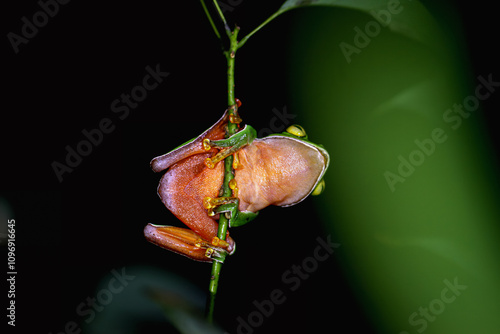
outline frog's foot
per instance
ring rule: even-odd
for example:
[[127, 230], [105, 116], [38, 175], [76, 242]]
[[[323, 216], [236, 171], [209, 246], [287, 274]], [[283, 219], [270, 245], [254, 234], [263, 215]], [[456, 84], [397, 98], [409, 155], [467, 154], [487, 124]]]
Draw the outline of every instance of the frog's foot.
[[[205, 164], [208, 168], [213, 169], [217, 163], [223, 160], [227, 157], [233, 154], [237, 154], [236, 152], [240, 149], [234, 145], [233, 147], [227, 148], [220, 151], [214, 156], [205, 160]], [[209, 139], [205, 139], [203, 143], [205, 148], [205, 141], [211, 142], [210, 141]]]
[[[203, 203], [204, 208], [208, 210], [208, 215], [212, 216], [218, 213], [225, 213], [226, 217], [229, 221], [229, 227], [236, 227], [241, 226], [256, 218], [258, 212], [256, 213], [248, 211], [242, 212], [238, 210], [239, 203], [239, 199], [236, 197], [219, 197], [215, 198], [205, 197]], [[233, 190], [233, 194], [236, 193], [237, 195], [237, 189], [235, 181], [232, 185], [230, 181], [230, 186]]]
[[236, 98], [236, 104], [232, 105], [230, 108], [232, 112], [230, 113], [229, 118], [230, 122], [236, 124], [238, 124], [242, 122], [242, 120], [239, 115], [238, 112], [238, 108], [241, 107], [241, 102], [240, 100]]
[[217, 163], [222, 160], [231, 155], [236, 153], [243, 147], [250, 144], [256, 137], [256, 132], [254, 128], [248, 125], [246, 125], [243, 129], [230, 137], [226, 139], [213, 141], [206, 137], [203, 141], [203, 148], [207, 151], [213, 148], [221, 149], [216, 155], [211, 158], [206, 159], [205, 163], [208, 168], [214, 168]]
[[203, 201], [203, 205], [205, 209], [207, 209], [209, 216], [213, 216], [218, 213], [222, 213], [225, 212], [229, 213], [229, 218], [234, 214], [238, 207], [239, 201], [237, 197], [219, 197], [213, 198], [209, 197], [205, 197]]
[[210, 242], [202, 238], [192, 230], [178, 227], [148, 224], [144, 229], [144, 234], [147, 240], [156, 245], [179, 254], [190, 258], [194, 260], [206, 262], [224, 262], [225, 257], [234, 253], [235, 249], [235, 245], [230, 245], [227, 241], [214, 237]]

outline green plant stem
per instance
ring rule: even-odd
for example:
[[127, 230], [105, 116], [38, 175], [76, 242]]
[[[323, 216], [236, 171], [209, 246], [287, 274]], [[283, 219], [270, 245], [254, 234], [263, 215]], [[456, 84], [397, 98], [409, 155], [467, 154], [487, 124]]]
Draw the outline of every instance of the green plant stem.
[[[236, 27], [234, 31], [227, 33], [230, 40], [230, 46], [229, 50], [224, 52], [227, 62], [228, 105], [230, 115], [236, 115], [236, 101], [234, 91], [234, 76], [235, 56], [238, 45], [237, 36], [240, 28]], [[213, 322], [213, 317], [215, 302], [220, 274], [222, 267], [222, 262], [218, 262], [214, 261], [212, 266], [210, 283], [209, 286], [209, 295], [207, 309], [207, 317], [210, 322]], [[224, 178], [222, 190], [222, 196], [232, 196], [232, 191], [229, 186], [229, 182], [234, 178], [234, 173], [232, 166], [234, 156], [230, 155], [225, 160]], [[221, 214], [219, 219], [218, 238], [225, 241], [229, 222], [225, 215]], [[226, 138], [237, 132], [239, 125], [229, 122]]]
[[231, 31], [223, 14], [222, 11], [219, 6], [217, 0], [213, 0], [214, 6], [215, 6], [218, 13], [220, 17], [223, 22], [226, 32], [228, 35], [232, 32]]
[[209, 12], [204, 0], [200, 0], [202, 7], [217, 37], [221, 40], [221, 36], [217, 29], [213, 20]]
[[280, 8], [280, 10], [279, 10], [272, 15], [266, 20], [256, 28], [244, 37], [241, 40], [238, 45], [238, 48], [240, 48], [246, 43], [248, 39], [252, 36], [258, 31], [274, 19], [278, 16], [286, 11], [286, 9], [284, 10]]

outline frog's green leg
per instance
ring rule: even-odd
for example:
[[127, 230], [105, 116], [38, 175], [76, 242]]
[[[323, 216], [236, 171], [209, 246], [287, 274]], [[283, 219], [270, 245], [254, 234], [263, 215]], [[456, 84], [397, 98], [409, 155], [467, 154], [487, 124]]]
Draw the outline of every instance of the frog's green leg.
[[208, 150], [213, 147], [218, 148], [225, 148], [229, 147], [236, 146], [240, 148], [251, 143], [255, 139], [257, 135], [256, 131], [253, 127], [246, 124], [244, 128], [228, 138], [225, 139], [209, 141], [210, 148], [204, 148]]
[[224, 212], [228, 212], [233, 213], [234, 207], [237, 211], [237, 208], [239, 201], [237, 197], [220, 197], [212, 198], [208, 196], [204, 198], [203, 203], [204, 208], [208, 210], [208, 215], [213, 216], [218, 213]]
[[238, 211], [235, 219], [231, 219], [229, 223], [230, 228], [231, 227], [237, 227], [242, 226], [255, 219], [257, 216], [259, 212], [243, 211]]
[[203, 203], [204, 208], [208, 210], [208, 215], [212, 216], [218, 213], [225, 213], [229, 221], [229, 227], [236, 227], [244, 225], [257, 217], [258, 212], [244, 211], [239, 211], [238, 187], [235, 179], [233, 179], [229, 182], [229, 186], [233, 192], [233, 196], [229, 197], [219, 197], [215, 198], [207, 197], [204, 198]]
[[239, 203], [239, 199], [235, 197], [222, 197], [214, 198], [206, 197], [203, 202], [204, 206], [208, 210], [208, 214], [212, 216], [218, 213], [226, 213], [227, 217], [229, 220], [229, 227], [238, 227], [244, 225], [257, 217], [258, 213], [247, 211], [242, 212], [238, 210]]
[[316, 196], [321, 194], [324, 191], [325, 187], [325, 182], [323, 178], [316, 184], [316, 185], [311, 194], [312, 196]]
[[210, 168], [214, 168], [216, 163], [224, 159], [230, 155], [234, 154], [243, 147], [252, 143], [257, 136], [256, 131], [252, 126], [246, 125], [243, 129], [230, 137], [226, 139], [218, 140], [211, 140], [208, 138], [203, 139], [203, 148], [207, 151], [213, 148], [218, 148], [223, 149], [211, 158], [207, 158], [205, 162], [206, 166]]

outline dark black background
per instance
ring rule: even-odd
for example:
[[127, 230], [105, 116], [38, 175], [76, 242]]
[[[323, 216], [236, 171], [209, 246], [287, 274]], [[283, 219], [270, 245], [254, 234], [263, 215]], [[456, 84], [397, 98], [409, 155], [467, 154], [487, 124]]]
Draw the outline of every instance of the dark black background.
[[[60, 7], [58, 14], [15, 54], [6, 36], [8, 32], [20, 33], [22, 16], [30, 17], [41, 8], [34, 0], [6, 4], [2, 14], [4, 25], [3, 59], [2, 152], [1, 194], [12, 206], [17, 225], [16, 333], [28, 326], [35, 326], [40, 333], [60, 332], [67, 321], [75, 319], [75, 307], [88, 296], [93, 296], [99, 280], [112, 269], [137, 264], [153, 265], [174, 271], [203, 289], [207, 286], [210, 266], [190, 261], [148, 244], [141, 235], [145, 223], [176, 224], [175, 219], [162, 205], [155, 192], [159, 177], [150, 170], [148, 161], [203, 131], [216, 121], [226, 106], [225, 59], [198, 1], [109, 3], [73, 1]], [[228, 332], [235, 333], [237, 317], [246, 315], [254, 309], [251, 301], [266, 299], [274, 288], [285, 289], [281, 280], [282, 273], [312, 254], [318, 236], [327, 236], [315, 213], [313, 199], [293, 208], [267, 208], [254, 223], [231, 232], [238, 243], [238, 252], [224, 265], [217, 307], [217, 319]], [[332, 257], [294, 292], [287, 295], [287, 302], [277, 307], [275, 313], [255, 333], [323, 331], [328, 327], [339, 333], [373, 332], [336, 258]], [[300, 12], [284, 15], [253, 37], [237, 55], [236, 76], [237, 97], [244, 101], [240, 112], [245, 121], [258, 129], [268, 127], [273, 108], [287, 106], [287, 56], [290, 27]], [[457, 15], [463, 25], [465, 40], [457, 32], [456, 41], [471, 60], [471, 68], [463, 68], [473, 76], [491, 73], [497, 79], [497, 15], [492, 3], [477, 1], [464, 5], [452, 2], [450, 6], [430, 5], [435, 16]], [[84, 138], [81, 131], [96, 128], [103, 118], [110, 118], [116, 128], [70, 173], [65, 173], [63, 182], [59, 182], [51, 166], [54, 161], [64, 162], [67, 144], [74, 148]], [[122, 121], [110, 109], [111, 102], [141, 83], [148, 65], [154, 68], [157, 64], [170, 75]], [[280, 7], [281, 1], [252, 1], [246, 0], [225, 15], [242, 27], [242, 36]], [[498, 138], [493, 117], [499, 102], [496, 95], [483, 103], [484, 115], [488, 121], [493, 141]]]

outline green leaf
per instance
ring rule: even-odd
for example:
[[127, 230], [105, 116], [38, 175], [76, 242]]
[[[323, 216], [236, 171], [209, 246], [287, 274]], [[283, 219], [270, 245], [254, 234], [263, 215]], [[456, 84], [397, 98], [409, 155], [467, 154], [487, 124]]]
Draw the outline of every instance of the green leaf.
[[[469, 286], [433, 323], [429, 322], [425, 334], [467, 332], [489, 333], [500, 327], [500, 300], [498, 255], [499, 233], [493, 233], [499, 222], [498, 193], [491, 153], [480, 112], [452, 123], [448, 118], [470, 97], [474, 98], [475, 90], [483, 82], [469, 82], [470, 67], [459, 46], [465, 41], [458, 28], [449, 26], [445, 40], [436, 36], [435, 44], [441, 44], [440, 53], [421, 43], [413, 43], [397, 34], [383, 32], [353, 56], [351, 63], [339, 49], [339, 43], [343, 41], [354, 44], [352, 26], [357, 25], [362, 29], [371, 16], [364, 18], [355, 11], [311, 10], [298, 20], [294, 29], [301, 32], [293, 36], [287, 49], [290, 91], [288, 95], [295, 110], [304, 110], [302, 124], [327, 148], [333, 162], [326, 176], [328, 184], [334, 184], [317, 201], [318, 214], [337, 240], [354, 240], [344, 244], [339, 263], [348, 268], [349, 280], [359, 293], [359, 299], [380, 333], [417, 333], [413, 320], [420, 306], [440, 304], [441, 292], [451, 284]], [[437, 22], [452, 22], [457, 19], [450, 10], [443, 10]], [[392, 22], [408, 11], [409, 2], [401, 0], [404, 9]], [[423, 149], [422, 142], [428, 143], [428, 149]]]
[[[426, 44], [430, 44], [435, 40], [435, 35], [438, 30], [435, 21], [428, 11], [419, 1], [413, 0], [287, 0], [283, 4], [275, 13], [240, 41], [239, 48], [254, 34], [267, 24], [280, 15], [290, 10], [298, 8], [316, 6], [342, 7], [362, 11], [372, 16], [374, 20], [368, 20], [367, 23], [374, 21], [383, 27], [387, 27], [394, 32]], [[365, 30], [364, 26], [359, 29]]]
[[282, 11], [291, 9], [305, 6], [322, 5], [339, 6], [355, 8], [359, 9], [362, 8], [364, 9], [372, 7], [374, 5], [387, 5], [387, 1], [381, 0], [361, 0], [357, 1], [343, 0], [287, 0], [280, 8], [279, 10]]

